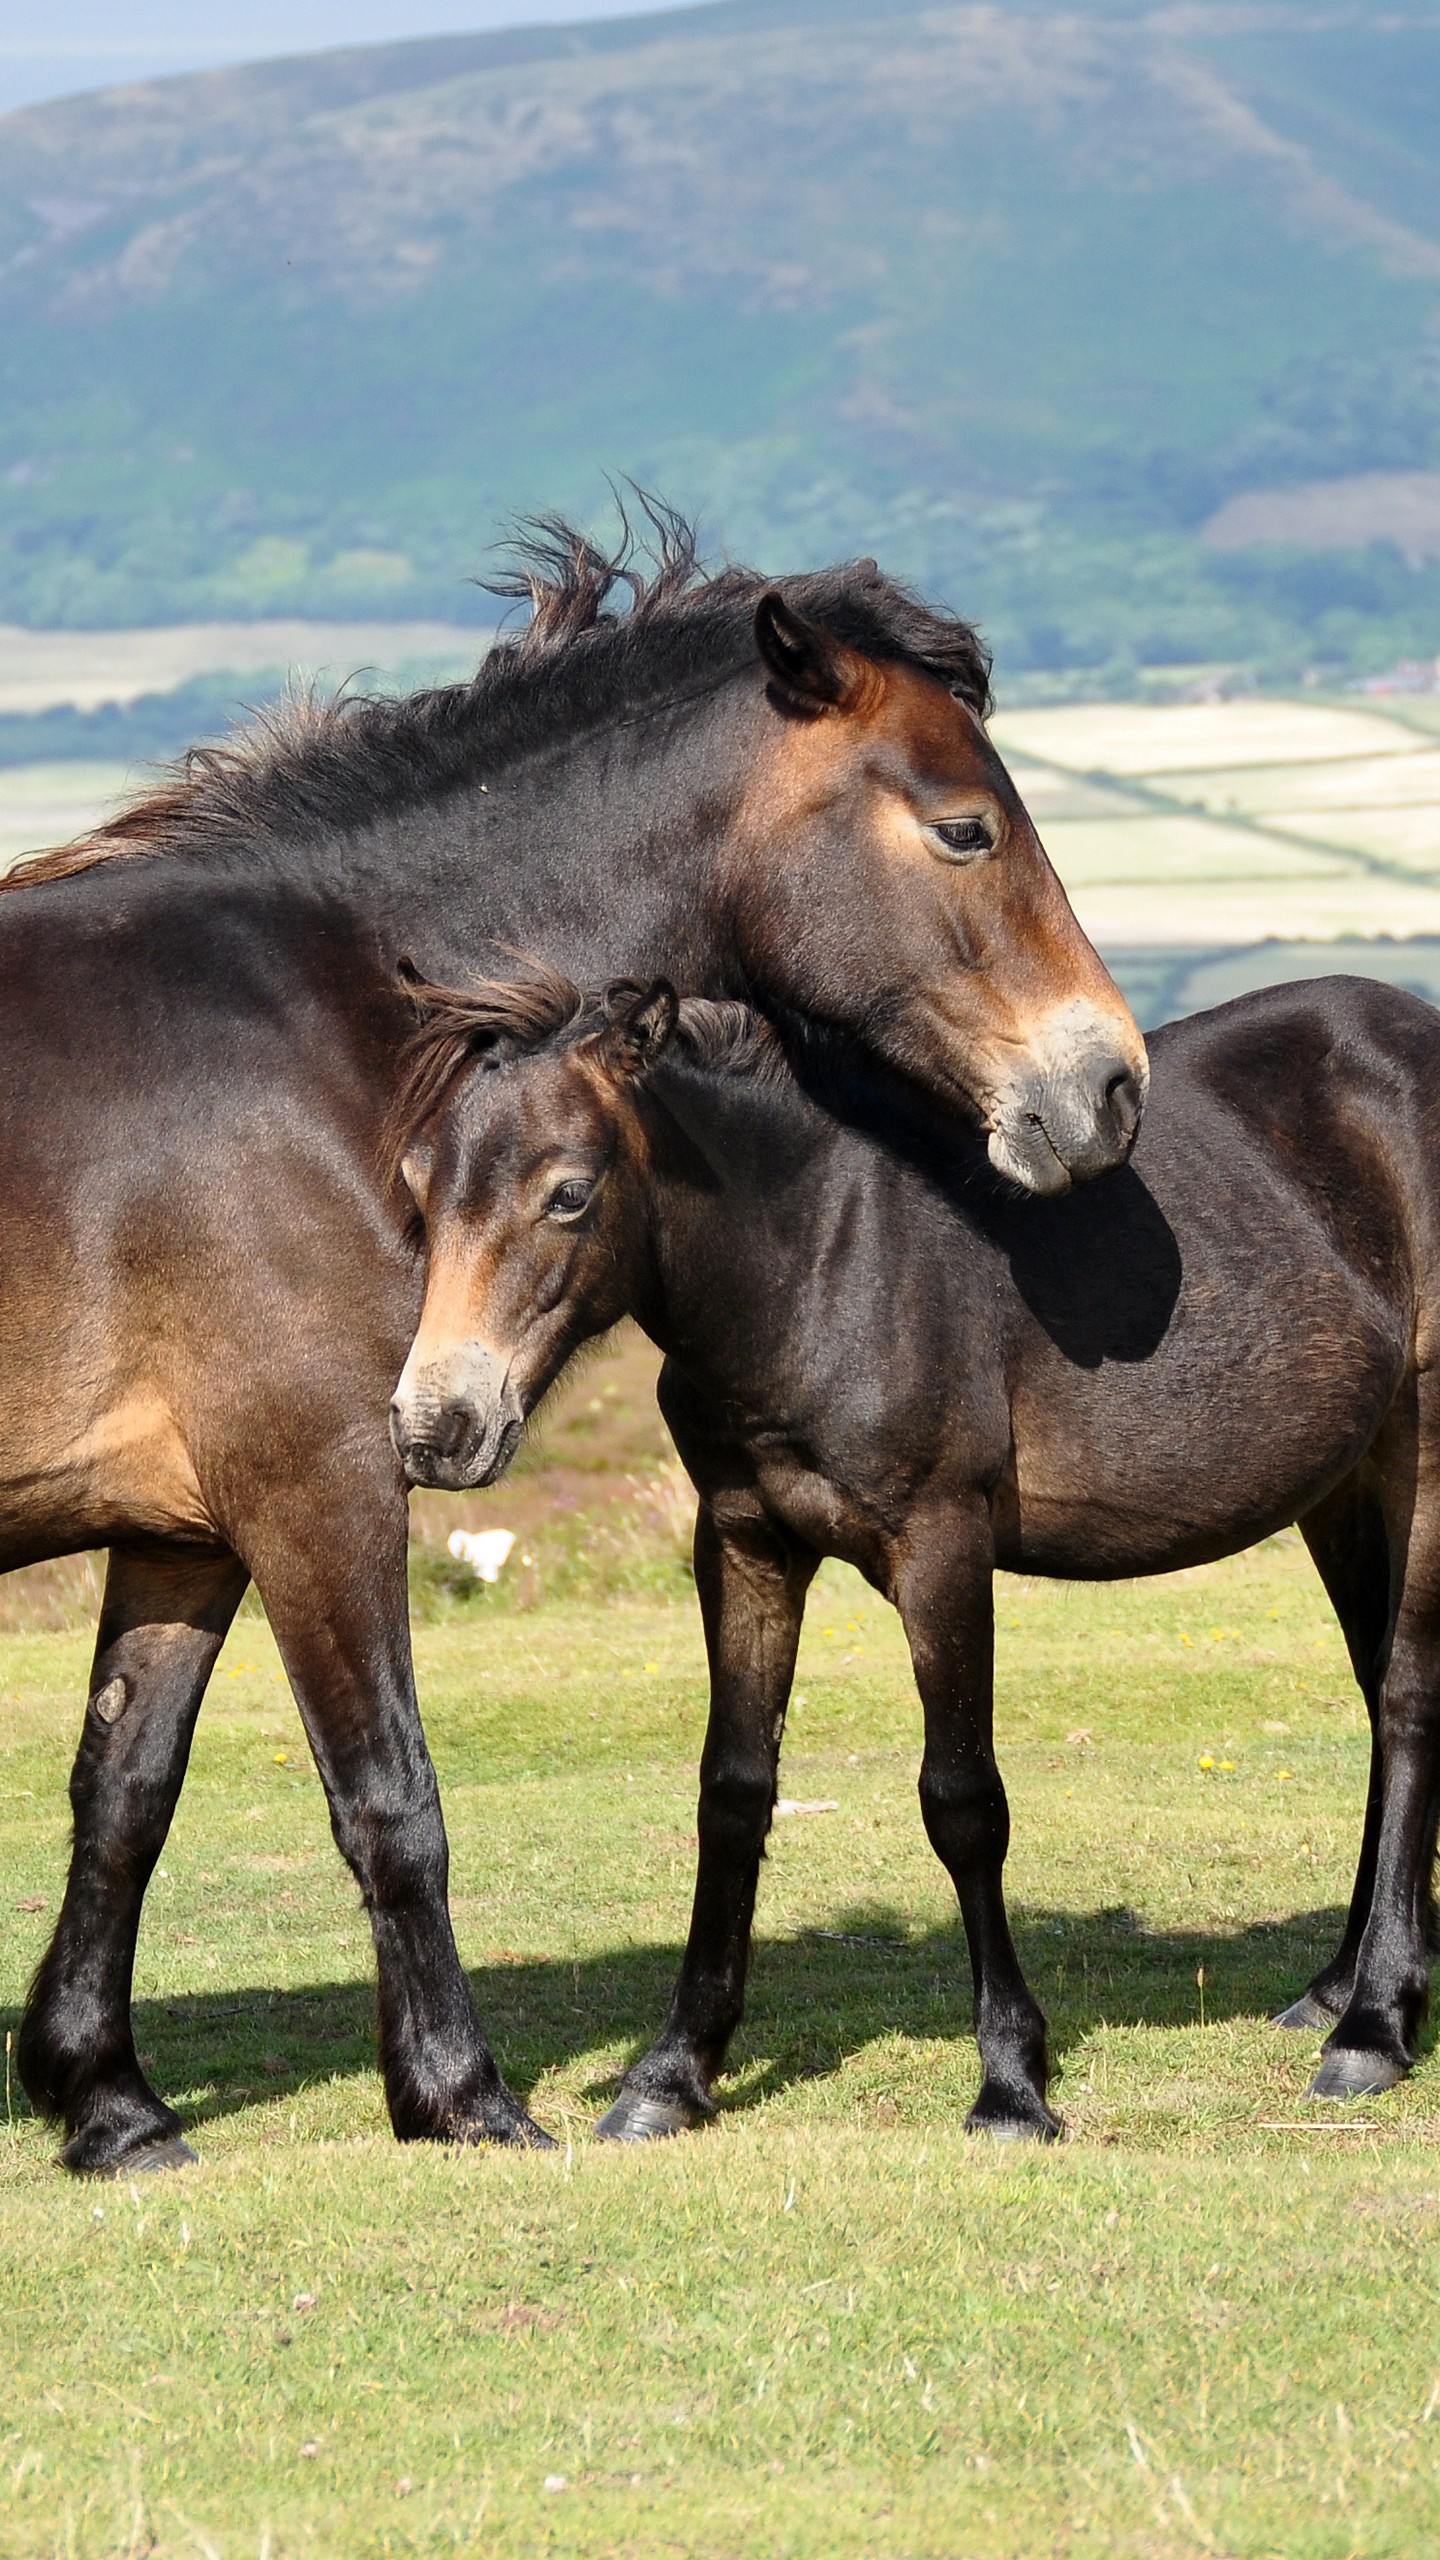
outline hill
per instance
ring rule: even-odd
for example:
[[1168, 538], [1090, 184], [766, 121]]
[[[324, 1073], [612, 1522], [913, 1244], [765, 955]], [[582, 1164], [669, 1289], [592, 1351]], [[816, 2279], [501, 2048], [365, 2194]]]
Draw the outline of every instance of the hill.
[[736, 551], [789, 563], [864, 547], [941, 587], [986, 621], [1009, 669], [1119, 671], [1135, 662], [1243, 659], [1286, 672], [1319, 658], [1346, 669], [1440, 648], [1440, 565], [1387, 541], [1303, 547], [1201, 541], [1220, 509], [1257, 491], [1440, 468], [1440, 5], [1095, 1], [947, 7], [895, 0], [728, 0], [668, 16], [364, 48], [104, 92], [0, 119], [0, 617], [67, 623], [242, 613], [464, 613], [462, 577], [510, 510], [543, 503], [594, 511], [606, 468], [661, 486]]

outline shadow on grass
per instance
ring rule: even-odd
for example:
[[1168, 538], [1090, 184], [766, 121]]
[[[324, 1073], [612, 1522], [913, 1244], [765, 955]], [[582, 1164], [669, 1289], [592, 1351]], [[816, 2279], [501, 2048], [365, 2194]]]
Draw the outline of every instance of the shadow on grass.
[[[1175, 2027], [1198, 2022], [1197, 1970], [1204, 1966], [1206, 2019], [1263, 2018], [1300, 1989], [1338, 1942], [1344, 1915], [1338, 1907], [1314, 1909], [1224, 1935], [1194, 1931], [1146, 1932], [1125, 1909], [1062, 1913], [1022, 1906], [1011, 1914], [1021, 1962], [1050, 2019], [1056, 2062], [1099, 2025]], [[763, 2055], [728, 2102], [741, 2110], [799, 2080], [829, 2077], [851, 2055], [889, 2034], [932, 2042], [969, 2036], [969, 1965], [958, 1924], [911, 1937], [902, 1915], [874, 1905], [840, 1912], [828, 1928], [760, 1942], [752, 1971], [748, 2017], [734, 2059]], [[184, 2113], [196, 2124], [226, 2116], [261, 2097], [278, 2098], [375, 2068], [374, 1992], [368, 1979], [283, 1991], [259, 1988], [136, 2003], [136, 2042], [159, 2089], [204, 2092]], [[616, 1948], [580, 1961], [505, 1962], [474, 1969], [471, 1977], [478, 2007], [512, 2087], [526, 2096], [543, 2073], [601, 2045], [638, 2055], [664, 2017], [681, 1950], [665, 1945]], [[586, 2096], [602, 2100], [615, 2085], [607, 2074], [587, 2087]]]

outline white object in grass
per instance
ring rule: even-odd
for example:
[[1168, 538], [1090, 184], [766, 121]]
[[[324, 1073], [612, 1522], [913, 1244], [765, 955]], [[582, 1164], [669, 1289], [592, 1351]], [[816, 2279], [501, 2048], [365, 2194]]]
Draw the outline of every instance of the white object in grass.
[[491, 1585], [496, 1582], [516, 1543], [514, 1533], [501, 1529], [473, 1532], [456, 1529], [447, 1540], [448, 1553], [457, 1561], [469, 1565], [478, 1579]]

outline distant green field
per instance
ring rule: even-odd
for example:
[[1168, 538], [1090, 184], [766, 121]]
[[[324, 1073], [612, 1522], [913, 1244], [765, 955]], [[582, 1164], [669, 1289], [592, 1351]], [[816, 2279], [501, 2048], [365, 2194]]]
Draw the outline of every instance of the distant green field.
[[[1347, 1891], [1365, 1778], [1362, 1722], [1335, 1629], [1295, 1540], [1233, 1565], [1113, 1590], [1001, 1585], [999, 1731], [1016, 1823], [1009, 1884], [1023, 1958], [1052, 2018], [1068, 2142], [1047, 2156], [998, 2155], [959, 2129], [977, 2077], [958, 1931], [914, 1804], [918, 1717], [893, 1617], [849, 1576], [828, 1568], [811, 1606], [782, 1787], [806, 1812], [779, 1821], [764, 1879], [751, 2009], [715, 2128], [656, 2152], [612, 2155], [588, 2139], [617, 2073], [660, 2018], [686, 1914], [703, 1671], [692, 1605], [640, 1599], [493, 1613], [486, 1598], [418, 1635], [422, 1690], [451, 1824], [459, 1940], [509, 2072], [562, 2143], [551, 2157], [446, 2156], [390, 2143], [372, 2063], [369, 1945], [263, 1624], [245, 1620], [228, 1646], [149, 1912], [137, 1979], [139, 2044], [190, 2123], [203, 2166], [169, 2182], [76, 2187], [53, 2166], [54, 2137], [16, 2102], [1, 2135], [0, 2550], [15, 2560], [366, 2560], [446, 2552], [788, 2560], [1035, 2560], [1038, 2554], [1372, 2560], [1440, 2546], [1440, 2340], [1436, 2296], [1440, 2087], [1432, 2059], [1391, 2099], [1333, 2111], [1303, 2103], [1312, 2050], [1264, 2023], [1330, 1945]], [[9, 1889], [0, 1922], [0, 1996], [14, 2008], [52, 1922], [66, 1854], [64, 1790], [88, 1647], [65, 1632], [0, 1639], [0, 1819]]]
[[125, 764], [83, 763], [36, 764], [0, 770], [0, 868], [7, 869], [29, 851], [68, 841], [88, 829], [143, 780], [142, 774]]
[[247, 681], [281, 668], [341, 681], [359, 669], [389, 670], [422, 661], [459, 669], [470, 667], [489, 635], [483, 631], [437, 622], [321, 622], [294, 620], [182, 623], [134, 628], [38, 631], [0, 623], [0, 717], [37, 716], [61, 707], [87, 712], [173, 691], [204, 677], [233, 676], [243, 696]]

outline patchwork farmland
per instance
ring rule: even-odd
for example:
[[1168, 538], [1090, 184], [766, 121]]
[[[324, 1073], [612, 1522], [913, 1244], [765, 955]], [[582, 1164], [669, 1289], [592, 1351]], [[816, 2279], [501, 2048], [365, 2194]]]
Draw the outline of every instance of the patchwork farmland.
[[[1440, 911], [1440, 697], [1429, 694], [1355, 708], [1318, 702], [1254, 701], [1168, 706], [1082, 705], [1001, 712], [993, 731], [1083, 921], [1150, 1022], [1266, 983], [1335, 965], [1412, 984], [1440, 998]], [[1328, 958], [1301, 947], [1332, 945]]]

